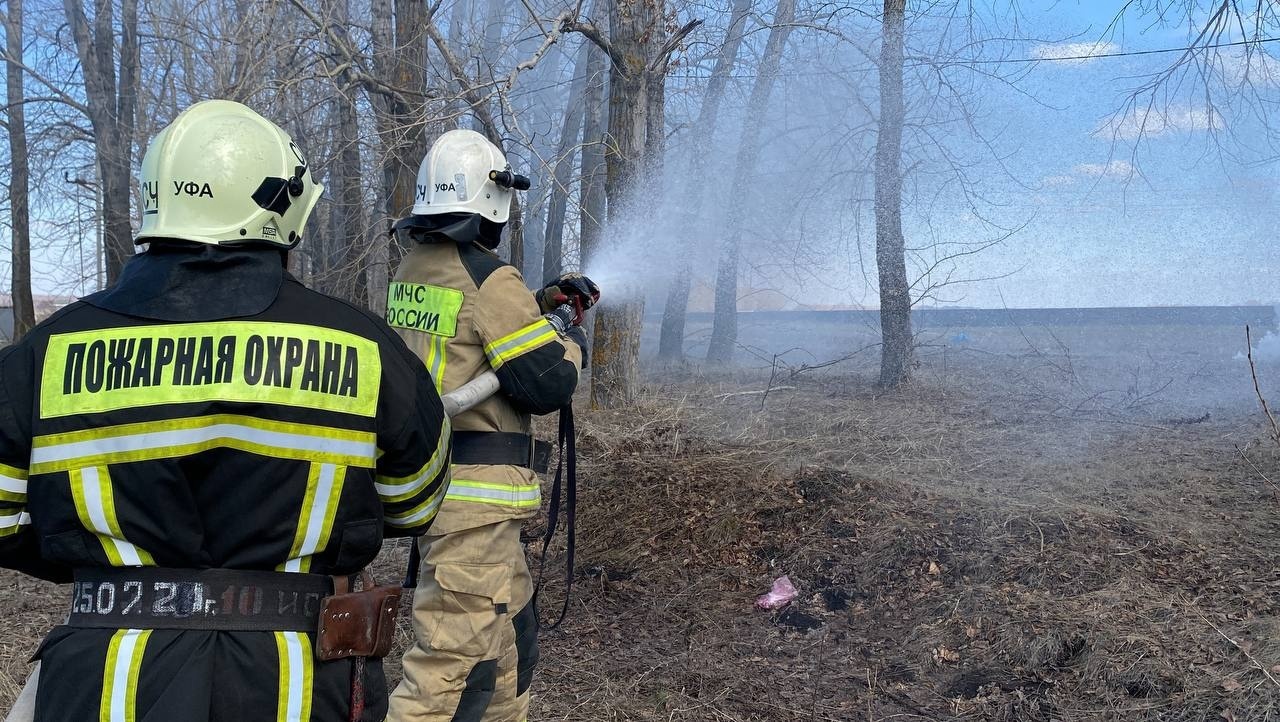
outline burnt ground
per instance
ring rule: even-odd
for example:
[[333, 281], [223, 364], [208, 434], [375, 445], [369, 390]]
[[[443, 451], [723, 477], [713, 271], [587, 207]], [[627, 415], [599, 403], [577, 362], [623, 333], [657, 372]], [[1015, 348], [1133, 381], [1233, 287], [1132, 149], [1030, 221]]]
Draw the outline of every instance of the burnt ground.
[[[884, 396], [864, 373], [742, 373], [729, 378], [670, 372], [651, 380], [641, 403], [625, 412], [582, 412], [578, 558], [570, 614], [561, 628], [544, 634], [534, 720], [1280, 720], [1280, 488], [1280, 454], [1263, 417], [1250, 410], [1151, 403], [1160, 392], [1049, 384], [1041, 363], [994, 369], [985, 360], [944, 385], [924, 374], [914, 388]], [[0, 632], [0, 702], [7, 704], [26, 672], [25, 657], [61, 612], [66, 591], [5, 573], [0, 599], [9, 621]], [[782, 611], [761, 611], [752, 602], [786, 573], [801, 595]], [[560, 549], [548, 558], [543, 618], [553, 617], [563, 593]], [[384, 579], [400, 575], [405, 547], [390, 543], [379, 564]]]

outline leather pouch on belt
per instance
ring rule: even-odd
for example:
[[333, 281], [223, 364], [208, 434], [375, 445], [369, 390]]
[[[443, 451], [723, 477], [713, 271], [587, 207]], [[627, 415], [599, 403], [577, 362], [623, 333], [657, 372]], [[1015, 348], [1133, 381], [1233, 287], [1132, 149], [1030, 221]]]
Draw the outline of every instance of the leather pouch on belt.
[[363, 590], [356, 592], [346, 591], [349, 587], [346, 577], [335, 578], [335, 594], [322, 599], [315, 649], [317, 658], [323, 662], [350, 657], [384, 657], [390, 652], [395, 630], [395, 621], [403, 589], [399, 585], [376, 586], [368, 572], [361, 572]]

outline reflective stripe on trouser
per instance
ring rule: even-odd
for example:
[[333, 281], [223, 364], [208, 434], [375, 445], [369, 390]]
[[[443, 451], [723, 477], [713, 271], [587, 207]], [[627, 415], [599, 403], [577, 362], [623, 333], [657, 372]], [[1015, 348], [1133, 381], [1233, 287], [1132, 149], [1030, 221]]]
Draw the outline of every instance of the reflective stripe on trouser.
[[151, 630], [130, 629], [117, 631], [110, 640], [105, 661], [99, 718], [100, 722], [133, 722], [137, 719], [136, 696], [143, 655]]
[[[528, 714], [532, 664], [536, 659], [536, 630], [527, 629], [532, 612], [521, 614], [532, 597], [532, 581], [520, 541], [521, 520], [510, 520], [436, 537], [421, 539], [423, 564], [414, 598], [413, 623], [416, 639], [403, 658], [404, 679], [392, 694], [388, 722], [524, 722]], [[517, 620], [522, 628], [523, 634], [517, 633]]]
[[[37, 719], [46, 722], [296, 722], [331, 722], [350, 719], [352, 660], [315, 661], [311, 635], [294, 632], [216, 632], [193, 630], [113, 630], [55, 625], [39, 650], [41, 674], [37, 691]], [[368, 660], [364, 669], [365, 713], [360, 722], [379, 722], [386, 717], [387, 695], [381, 660]], [[123, 603], [128, 597], [117, 597], [115, 604]]]

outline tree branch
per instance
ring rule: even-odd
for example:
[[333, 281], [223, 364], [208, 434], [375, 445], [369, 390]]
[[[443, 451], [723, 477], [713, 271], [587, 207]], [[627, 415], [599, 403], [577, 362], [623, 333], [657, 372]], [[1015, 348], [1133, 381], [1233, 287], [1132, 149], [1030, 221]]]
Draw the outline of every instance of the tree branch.
[[427, 34], [436, 46], [455, 80], [459, 84], [464, 98], [477, 118], [485, 129], [490, 141], [502, 148], [501, 136], [486, 99], [478, 92], [457, 56], [453, 54], [446, 41], [440, 34], [434, 23], [427, 23], [426, 28]]
[[[363, 71], [352, 48], [333, 31], [332, 24], [326, 22], [318, 16], [300, 0], [290, 0], [290, 3], [307, 17], [317, 30], [325, 34], [330, 44], [340, 52], [346, 61], [340, 68], [349, 72], [355, 82], [369, 91], [383, 94], [402, 104], [408, 105], [409, 101], [405, 98], [406, 94], [422, 97], [422, 94], [395, 87]], [[331, 77], [339, 73], [330, 73]]]
[[698, 27], [703, 24], [702, 20], [696, 19], [690, 21], [670, 36], [659, 50], [649, 69], [652, 72], [658, 71], [665, 72], [669, 64], [670, 55], [676, 51], [684, 39]]
[[566, 19], [562, 24], [561, 29], [562, 33], [575, 32], [581, 34], [605, 52], [616, 67], [626, 70], [628, 66], [626, 59], [601, 32], [599, 28], [592, 23], [573, 19]]

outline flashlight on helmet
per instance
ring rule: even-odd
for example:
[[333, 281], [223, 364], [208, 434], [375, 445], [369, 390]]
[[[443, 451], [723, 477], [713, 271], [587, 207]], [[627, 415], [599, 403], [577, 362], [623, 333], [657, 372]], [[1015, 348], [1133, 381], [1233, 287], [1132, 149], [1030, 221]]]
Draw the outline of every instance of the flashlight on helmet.
[[505, 170], [500, 171], [492, 169], [489, 173], [489, 179], [501, 187], [523, 191], [529, 190], [531, 186], [531, 181], [528, 177]]

